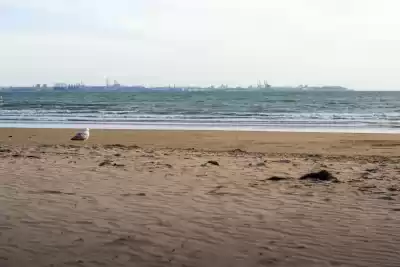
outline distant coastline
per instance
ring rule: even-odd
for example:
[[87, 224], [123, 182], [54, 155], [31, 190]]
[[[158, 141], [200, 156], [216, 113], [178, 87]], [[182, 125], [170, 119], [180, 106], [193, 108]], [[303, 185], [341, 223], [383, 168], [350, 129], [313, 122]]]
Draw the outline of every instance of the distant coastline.
[[260, 90], [263, 91], [294, 91], [298, 92], [307, 91], [312, 91], [316, 92], [321, 91], [325, 92], [332, 91], [353, 91], [353, 90], [340, 86], [305, 86], [301, 85], [296, 87], [286, 86], [259, 86], [237, 87], [230, 87], [226, 85], [222, 85], [218, 87], [212, 86], [208, 87], [180, 86], [163, 86], [157, 87], [135, 86], [127, 86], [118, 84], [102, 86], [75, 84], [59, 84], [52, 86], [47, 86], [46, 84], [40, 85], [39, 84], [34, 86], [6, 86], [0, 87], [0, 92], [158, 92], [162, 91], [167, 92], [208, 91], [256, 91]]

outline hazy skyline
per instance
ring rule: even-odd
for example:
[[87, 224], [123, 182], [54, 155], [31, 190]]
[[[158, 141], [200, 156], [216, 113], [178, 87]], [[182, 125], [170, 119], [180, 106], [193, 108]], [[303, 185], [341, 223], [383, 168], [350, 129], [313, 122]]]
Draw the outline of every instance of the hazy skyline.
[[400, 8], [400, 1], [396, 0], [218, 0], [113, 0], [0, 0], [0, 85], [18, 84], [29, 85], [37, 83], [76, 82], [103, 84], [105, 75], [124, 84], [144, 84], [157, 85], [164, 84], [207, 85], [212, 84], [249, 85], [265, 79], [274, 85], [318, 84], [341, 85], [356, 89], [400, 89], [400, 77], [398, 73], [400, 66], [400, 18], [397, 13]]

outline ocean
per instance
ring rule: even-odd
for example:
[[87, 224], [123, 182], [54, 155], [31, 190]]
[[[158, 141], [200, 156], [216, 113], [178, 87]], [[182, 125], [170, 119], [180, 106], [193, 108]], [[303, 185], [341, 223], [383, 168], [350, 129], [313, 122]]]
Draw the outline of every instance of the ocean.
[[0, 127], [65, 128], [133, 129], [235, 130], [272, 131], [347, 132], [373, 132], [396, 133], [400, 131], [400, 92], [360, 92], [354, 91], [326, 92], [255, 91], [214, 91], [192, 92], [149, 92], [127, 93], [106, 92], [102, 93], [74, 92], [0, 92]]

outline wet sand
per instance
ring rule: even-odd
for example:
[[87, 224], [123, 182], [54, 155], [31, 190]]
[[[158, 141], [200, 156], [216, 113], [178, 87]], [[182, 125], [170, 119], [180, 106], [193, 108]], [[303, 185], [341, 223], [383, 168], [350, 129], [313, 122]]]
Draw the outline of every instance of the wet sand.
[[[380, 134], [321, 134], [299, 133], [125, 131], [92, 131], [88, 142], [69, 142], [74, 130], [24, 129], [0, 129], [0, 206], [0, 266], [239, 266], [400, 266], [400, 181], [400, 136]], [[314, 179], [299, 179], [305, 174], [327, 170], [333, 177], [325, 181]]]

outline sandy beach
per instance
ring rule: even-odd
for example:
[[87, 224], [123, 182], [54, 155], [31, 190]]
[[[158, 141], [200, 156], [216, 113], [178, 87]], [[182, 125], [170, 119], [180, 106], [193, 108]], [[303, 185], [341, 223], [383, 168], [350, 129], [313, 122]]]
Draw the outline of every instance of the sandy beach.
[[93, 130], [87, 142], [74, 142], [69, 140], [75, 130], [55, 129], [0, 129], [0, 206], [0, 267], [41, 266], [287, 266], [400, 266], [400, 181], [400, 136], [395, 134], [345, 134], [311, 133], [164, 131]]

